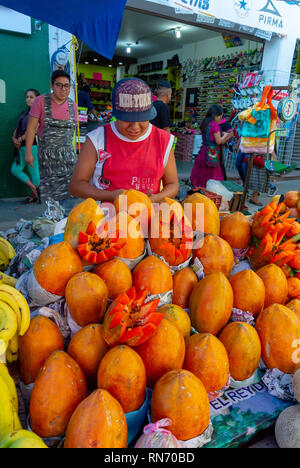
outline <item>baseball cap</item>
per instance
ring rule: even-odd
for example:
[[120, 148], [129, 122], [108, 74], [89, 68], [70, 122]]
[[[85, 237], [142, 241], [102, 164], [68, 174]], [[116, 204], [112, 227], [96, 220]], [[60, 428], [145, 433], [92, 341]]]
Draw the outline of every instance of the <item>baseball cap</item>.
[[115, 86], [112, 92], [112, 106], [113, 108], [112, 115], [120, 120], [130, 122], [141, 122], [151, 120], [155, 118], [157, 114], [156, 110], [152, 103], [152, 93], [150, 87], [143, 80], [136, 78], [126, 78], [119, 81]]

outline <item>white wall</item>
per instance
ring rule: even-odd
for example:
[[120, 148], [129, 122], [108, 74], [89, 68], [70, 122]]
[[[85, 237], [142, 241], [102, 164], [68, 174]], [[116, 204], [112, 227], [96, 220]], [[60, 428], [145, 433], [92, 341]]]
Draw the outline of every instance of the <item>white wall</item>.
[[6, 85], [5, 81], [0, 79], [0, 103], [4, 103], [5, 105], [6, 101]]
[[30, 17], [0, 5], [0, 29], [15, 32], [26, 34], [31, 34], [31, 19]]
[[[74, 57], [73, 57], [71, 44], [72, 38], [72, 34], [54, 26], [49, 25], [49, 55], [51, 61], [52, 54], [60, 47], [65, 45], [70, 52], [70, 66], [71, 72], [70, 70], [71, 80], [73, 84], [75, 79], [74, 72]], [[70, 96], [75, 101], [75, 91], [73, 86], [71, 89]]]
[[296, 31], [294, 31], [295, 35], [291, 34], [283, 38], [275, 37], [265, 45], [262, 67], [265, 71], [265, 79], [267, 83], [274, 85], [285, 86], [289, 84], [290, 76], [297, 39], [296, 35]]
[[[245, 40], [243, 46], [231, 48], [226, 48], [222, 35], [220, 34], [219, 36], [189, 44], [184, 45], [180, 48], [165, 52], [161, 52], [155, 55], [145, 57], [138, 59], [138, 65], [163, 60], [164, 62], [163, 68], [167, 68], [167, 60], [172, 58], [176, 53], [179, 57], [179, 60], [181, 64], [189, 58], [196, 59], [202, 59], [207, 57], [228, 55], [246, 51], [257, 48], [261, 48], [262, 44], [253, 41]], [[129, 74], [137, 74], [137, 65], [132, 65], [129, 70]], [[125, 73], [125, 69], [123, 66], [119, 74]]]

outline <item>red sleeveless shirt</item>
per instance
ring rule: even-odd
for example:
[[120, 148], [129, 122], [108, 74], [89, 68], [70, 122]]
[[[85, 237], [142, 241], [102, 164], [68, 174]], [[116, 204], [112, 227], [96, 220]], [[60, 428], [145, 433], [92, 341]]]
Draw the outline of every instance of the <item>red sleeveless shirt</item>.
[[103, 127], [99, 127], [88, 135], [96, 149], [97, 155], [97, 161], [94, 173], [91, 180], [91, 184], [99, 189], [111, 191], [121, 189], [134, 189], [142, 192], [147, 193], [151, 190], [153, 194], [159, 193], [161, 180], [164, 174], [164, 169], [168, 161], [169, 155], [175, 138], [169, 133], [157, 128], [150, 124], [147, 132], [138, 140], [133, 141], [128, 139], [119, 133], [116, 128], [114, 122]]

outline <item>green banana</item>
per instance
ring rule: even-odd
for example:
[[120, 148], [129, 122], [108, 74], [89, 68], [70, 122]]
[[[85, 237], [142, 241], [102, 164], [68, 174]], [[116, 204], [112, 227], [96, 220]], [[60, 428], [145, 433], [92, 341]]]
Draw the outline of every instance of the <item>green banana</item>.
[[21, 449], [25, 449], [27, 448], [32, 449], [37, 448], [35, 449], [48, 448], [41, 439], [40, 441], [39, 441], [32, 437], [25, 437], [19, 439], [13, 443], [11, 444], [9, 448], [13, 449], [17, 449], [17, 448]]
[[14, 287], [15, 287], [17, 283], [17, 279], [4, 273], [5, 272], [1, 272], [0, 275], [0, 283], [6, 284], [11, 286]]
[[32, 432], [22, 429], [21, 430], [15, 431], [7, 435], [0, 443], [0, 448], [10, 448], [12, 444], [13, 444], [20, 439], [27, 438], [34, 439], [43, 444], [43, 442], [41, 438], [36, 434]]

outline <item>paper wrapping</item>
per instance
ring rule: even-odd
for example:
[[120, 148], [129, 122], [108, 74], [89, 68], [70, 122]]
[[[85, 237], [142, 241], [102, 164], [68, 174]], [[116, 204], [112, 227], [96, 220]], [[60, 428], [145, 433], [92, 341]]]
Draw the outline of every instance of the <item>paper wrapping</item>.
[[278, 398], [282, 400], [288, 401], [292, 401], [297, 403], [297, 400], [294, 394], [292, 382], [293, 382], [293, 374], [286, 374], [282, 372], [278, 369], [274, 368], [273, 370], [268, 369], [262, 379], [264, 383], [268, 389], [269, 394]]
[[24, 296], [27, 300], [30, 307], [40, 307], [48, 305], [55, 302], [59, 301], [64, 296], [59, 296], [51, 293], [42, 288], [36, 279], [32, 268], [29, 272], [27, 272], [20, 277], [16, 285], [16, 289], [18, 289]]
[[183, 263], [177, 266], [170, 266], [166, 260], [165, 261], [164, 257], [160, 256], [155, 253], [153, 253], [149, 242], [150, 241], [146, 240], [146, 247], [147, 253], [149, 256], [153, 255], [157, 257], [165, 263], [170, 269], [173, 275], [177, 272], [189, 266], [190, 262], [192, 258], [192, 255], [190, 256], [188, 260], [187, 260]]
[[252, 326], [255, 326], [255, 321], [254, 317], [250, 312], [241, 310], [236, 308], [233, 308], [232, 310], [232, 314], [230, 318], [230, 321], [233, 322], [238, 322], [236, 321], [247, 323]]

